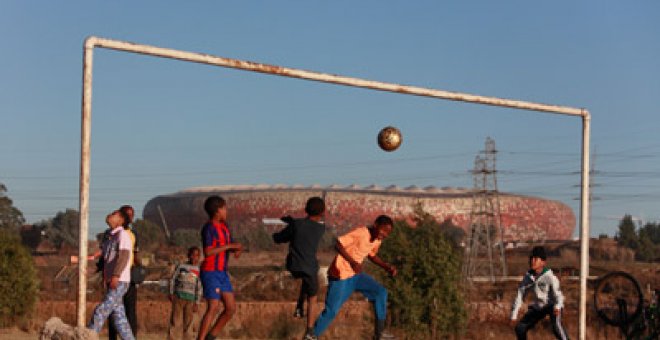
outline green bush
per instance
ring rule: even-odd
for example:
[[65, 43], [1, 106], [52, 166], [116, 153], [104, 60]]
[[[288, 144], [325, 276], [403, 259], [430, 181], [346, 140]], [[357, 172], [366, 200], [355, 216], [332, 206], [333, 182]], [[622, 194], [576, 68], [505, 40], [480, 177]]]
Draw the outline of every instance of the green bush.
[[393, 326], [403, 329], [411, 338], [445, 338], [458, 335], [465, 327], [467, 318], [462, 291], [460, 287], [462, 251], [455, 243], [459, 238], [453, 239], [449, 236], [456, 237], [454, 227], [445, 222], [441, 225], [427, 214], [417, 208], [416, 227], [412, 227], [403, 221], [397, 221], [393, 231], [383, 243], [379, 255], [385, 260], [397, 266], [398, 272], [396, 278], [389, 277], [381, 271], [378, 271], [380, 278], [388, 290], [390, 313]]
[[32, 257], [27, 248], [21, 244], [20, 238], [14, 233], [0, 229], [0, 327], [5, 327], [13, 325], [33, 310], [37, 297], [38, 282], [35, 268]]
[[244, 228], [240, 226], [236, 228], [237, 232], [234, 237], [235, 242], [238, 242], [242, 244], [247, 251], [271, 251], [279, 248], [279, 246], [273, 242], [272, 234], [267, 231], [265, 226], [259, 225], [261, 226]]
[[141, 251], [151, 252], [167, 242], [166, 236], [160, 226], [148, 220], [138, 219], [133, 224], [133, 229], [135, 233], [137, 239], [137, 243]]

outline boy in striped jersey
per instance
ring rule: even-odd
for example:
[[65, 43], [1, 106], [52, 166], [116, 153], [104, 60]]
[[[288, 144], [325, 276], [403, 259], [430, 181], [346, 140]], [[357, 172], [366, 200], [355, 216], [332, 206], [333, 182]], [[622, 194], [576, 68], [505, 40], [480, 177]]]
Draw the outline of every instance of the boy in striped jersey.
[[[203, 294], [207, 302], [207, 309], [202, 320], [197, 340], [214, 340], [234, 314], [236, 309], [233, 289], [227, 273], [227, 266], [230, 252], [233, 252], [235, 257], [239, 257], [243, 248], [240, 243], [233, 242], [228, 228], [225, 223], [227, 215], [226, 201], [222, 197], [215, 195], [207, 198], [204, 204], [204, 208], [209, 217], [209, 221], [203, 227], [201, 232], [204, 257], [201, 267], [200, 275], [203, 287]], [[224, 309], [213, 325], [211, 325], [220, 310], [220, 299], [224, 305]]]

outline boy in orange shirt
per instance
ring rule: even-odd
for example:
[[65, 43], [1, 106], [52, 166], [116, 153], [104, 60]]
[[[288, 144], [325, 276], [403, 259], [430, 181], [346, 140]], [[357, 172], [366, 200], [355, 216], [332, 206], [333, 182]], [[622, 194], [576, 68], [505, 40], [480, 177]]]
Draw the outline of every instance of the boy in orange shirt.
[[383, 331], [385, 326], [387, 297], [387, 290], [370, 276], [362, 272], [363, 260], [367, 258], [393, 276], [398, 272], [395, 267], [385, 262], [376, 255], [382, 241], [392, 232], [393, 222], [391, 218], [385, 215], [380, 215], [371, 227], [360, 226], [343, 235], [338, 238], [336, 247], [338, 252], [328, 271], [329, 282], [325, 304], [325, 308], [314, 324], [314, 334], [308, 334], [304, 339], [311, 340], [317, 339], [329, 326], [343, 304], [353, 292], [358, 291], [374, 303], [376, 318], [375, 339], [381, 339], [387, 336]]

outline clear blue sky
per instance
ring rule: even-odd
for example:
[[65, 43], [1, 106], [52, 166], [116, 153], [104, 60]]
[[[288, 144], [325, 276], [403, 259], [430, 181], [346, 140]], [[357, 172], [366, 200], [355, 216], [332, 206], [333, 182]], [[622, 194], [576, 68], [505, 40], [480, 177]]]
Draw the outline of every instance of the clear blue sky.
[[[84, 1], [48, 2], [3, 1], [0, 10], [0, 182], [8, 186], [8, 194], [30, 223], [52, 217], [60, 210], [78, 207], [78, 190], [82, 48], [84, 37], [91, 35], [362, 78], [485, 95], [589, 108], [593, 116], [594, 192], [592, 234], [614, 234], [619, 218], [627, 213], [648, 221], [660, 221], [660, 1], [599, 1], [534, 2], [384, 2], [380, 1], [286, 2], [104, 2]], [[578, 210], [581, 124], [579, 118], [434, 100], [290, 79], [96, 49], [94, 76], [90, 224], [94, 233], [104, 229], [104, 214], [124, 203], [133, 204], [139, 213], [149, 198], [194, 186], [230, 184], [361, 184], [471, 187], [473, 181], [468, 172], [487, 135], [494, 138], [498, 148], [499, 190], [559, 200]], [[379, 129], [387, 125], [401, 128], [405, 144], [395, 153], [380, 152], [374, 140]]]

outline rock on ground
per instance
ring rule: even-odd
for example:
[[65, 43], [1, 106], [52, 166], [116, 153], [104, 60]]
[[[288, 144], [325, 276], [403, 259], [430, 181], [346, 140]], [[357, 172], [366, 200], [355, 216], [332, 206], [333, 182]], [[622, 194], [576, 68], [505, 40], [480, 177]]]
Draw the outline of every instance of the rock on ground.
[[93, 331], [86, 328], [73, 327], [65, 323], [58, 317], [51, 317], [44, 325], [39, 335], [39, 340], [98, 340], [97, 334]]

